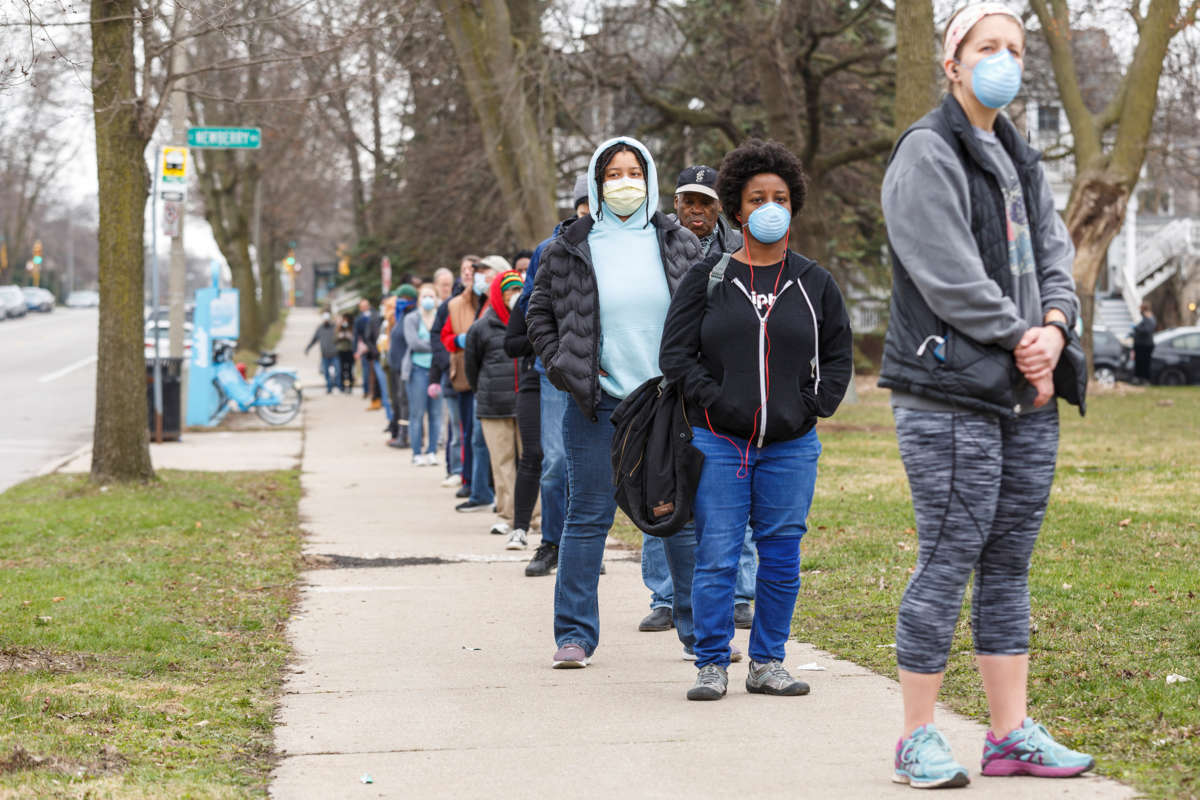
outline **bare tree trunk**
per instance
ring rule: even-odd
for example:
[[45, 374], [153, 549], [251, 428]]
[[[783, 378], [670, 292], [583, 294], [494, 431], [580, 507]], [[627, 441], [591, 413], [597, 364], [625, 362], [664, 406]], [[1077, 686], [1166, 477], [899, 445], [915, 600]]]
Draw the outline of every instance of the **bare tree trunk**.
[[[1128, 201], [1141, 171], [1151, 131], [1163, 63], [1171, 38], [1195, 19], [1197, 4], [1194, 0], [1187, 15], [1180, 17], [1180, 0], [1151, 0], [1144, 15], [1139, 0], [1131, 0], [1129, 11], [1138, 24], [1138, 39], [1133, 58], [1108, 108], [1095, 115], [1087, 107], [1081, 92], [1071, 49], [1070, 14], [1065, 0], [1031, 0], [1050, 50], [1055, 77], [1074, 140], [1076, 173], [1066, 214], [1066, 223], [1077, 249], [1073, 272], [1081, 305], [1084, 345], [1090, 360], [1092, 353], [1092, 331], [1095, 287], [1105, 265], [1108, 247], [1122, 226]], [[1116, 126], [1114, 144], [1106, 152], [1104, 137], [1106, 129]]]
[[140, 126], [135, 80], [134, 25], [137, 4], [132, 0], [93, 0], [91, 8], [93, 96], [99, 194], [99, 276], [100, 296], [96, 404], [91, 475], [94, 482], [153, 480], [154, 474], [149, 455], [143, 328], [144, 271], [143, 235], [145, 203], [149, 180], [143, 157], [148, 140]]
[[896, 135], [900, 135], [913, 123], [934, 107], [937, 101], [938, 89], [935, 70], [932, 65], [936, 55], [936, 46], [932, 0], [896, 0], [895, 8], [897, 48], [897, 85], [894, 114]]
[[[542, 135], [537, 109], [533, 108], [523, 72], [527, 65], [519, 46], [527, 51], [540, 46], [540, 26], [529, 24], [529, 39], [518, 41], [513, 34], [509, 5], [505, 0], [438, 0], [447, 33], [457, 57], [467, 92], [482, 128], [488, 160], [504, 201], [510, 210], [510, 223], [517, 240], [527, 244], [535, 243], [554, 227], [556, 221], [554, 160], [550, 138]], [[533, 17], [523, 9], [518, 16], [527, 22]], [[520, 5], [531, 0], [508, 0]]]
[[230, 267], [233, 286], [239, 290], [239, 348], [254, 349], [260, 344], [264, 326], [260, 318], [256, 284], [249, 252], [255, 190], [259, 177], [258, 167], [255, 163], [237, 164], [238, 155], [230, 150], [198, 151], [196, 160], [198, 177], [205, 199], [205, 216], [211, 227], [214, 239]]

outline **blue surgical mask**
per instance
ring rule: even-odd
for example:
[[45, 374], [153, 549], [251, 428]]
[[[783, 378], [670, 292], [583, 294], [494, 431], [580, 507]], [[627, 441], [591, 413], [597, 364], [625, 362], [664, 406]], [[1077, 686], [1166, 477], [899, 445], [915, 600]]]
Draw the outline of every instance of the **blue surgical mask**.
[[980, 103], [989, 108], [1000, 109], [1011, 103], [1021, 89], [1022, 67], [1010, 51], [1006, 50], [999, 53], [983, 58], [971, 68], [971, 90]]
[[786, 208], [776, 202], [767, 202], [750, 214], [746, 224], [750, 233], [757, 242], [764, 244], [772, 244], [782, 239], [789, 229], [791, 221], [791, 214]]
[[427, 311], [432, 310], [436, 308], [436, 300], [432, 297], [427, 296], [420, 299], [420, 305], [421, 308]]
[[476, 275], [474, 278], [473, 288], [475, 293], [482, 296], [488, 293], [490, 286], [490, 282], [486, 276]]

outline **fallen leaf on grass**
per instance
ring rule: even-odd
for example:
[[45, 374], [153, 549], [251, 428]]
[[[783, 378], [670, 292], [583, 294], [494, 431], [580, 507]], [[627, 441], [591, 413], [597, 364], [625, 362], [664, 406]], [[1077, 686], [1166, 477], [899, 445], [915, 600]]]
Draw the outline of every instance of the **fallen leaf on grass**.
[[53, 617], [49, 616], [40, 616], [36, 618], [36, 623], [40, 625], [48, 625], [53, 621]]
[[57, 603], [61, 602], [66, 599], [65, 598], [64, 596], [56, 596], [52, 598], [52, 603]]
[[29, 607], [32, 603], [32, 601], [28, 600], [24, 600], [23, 602], [22, 600], [22, 606]]
[[1125, 518], [1118, 523], [1119, 527], [1123, 528], [1129, 526], [1131, 523], [1131, 518]]

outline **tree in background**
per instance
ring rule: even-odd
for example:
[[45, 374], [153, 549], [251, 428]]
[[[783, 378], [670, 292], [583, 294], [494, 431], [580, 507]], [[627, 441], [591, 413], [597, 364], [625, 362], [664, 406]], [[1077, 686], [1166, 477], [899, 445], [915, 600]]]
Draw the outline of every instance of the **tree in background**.
[[932, 0], [897, 0], [895, 7], [897, 52], [896, 63], [895, 136], [902, 134], [909, 126], [935, 107], [938, 101], [938, 91], [937, 40], [934, 23], [934, 12]]
[[1194, 0], [1182, 11], [1179, 0], [1150, 0], [1147, 6], [1137, 0], [1130, 2], [1128, 12], [1136, 24], [1137, 38], [1133, 56], [1107, 106], [1097, 113], [1089, 109], [1080, 86], [1078, 66], [1070, 44], [1073, 36], [1071, 14], [1065, 0], [1029, 0], [1049, 49], [1059, 95], [1072, 132], [1075, 174], [1065, 220], [1077, 248], [1074, 275], [1081, 304], [1085, 346], [1090, 355], [1095, 288], [1106, 261], [1108, 248], [1124, 222], [1127, 203], [1143, 166], [1151, 137], [1163, 65], [1173, 36], [1195, 23], [1200, 0]]

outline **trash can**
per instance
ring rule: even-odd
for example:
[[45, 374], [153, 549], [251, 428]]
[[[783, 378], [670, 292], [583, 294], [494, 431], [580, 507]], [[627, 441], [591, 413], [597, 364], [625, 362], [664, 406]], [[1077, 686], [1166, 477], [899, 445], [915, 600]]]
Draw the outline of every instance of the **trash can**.
[[[179, 440], [181, 433], [181, 395], [183, 358], [159, 358], [160, 363], [162, 387], [162, 428], [164, 440]], [[148, 403], [148, 424], [152, 442], [156, 435], [154, 393], [154, 358], [147, 358], [146, 364], [147, 399]]]

